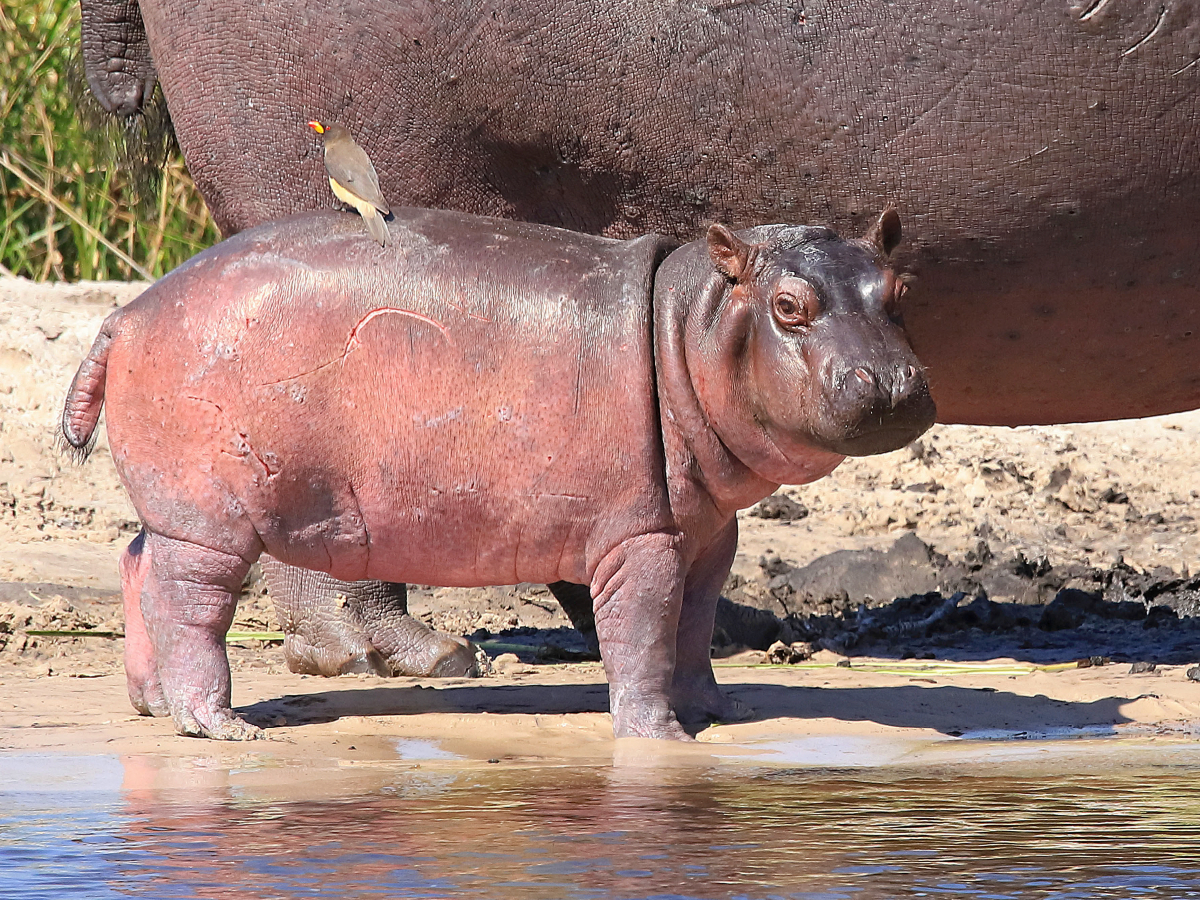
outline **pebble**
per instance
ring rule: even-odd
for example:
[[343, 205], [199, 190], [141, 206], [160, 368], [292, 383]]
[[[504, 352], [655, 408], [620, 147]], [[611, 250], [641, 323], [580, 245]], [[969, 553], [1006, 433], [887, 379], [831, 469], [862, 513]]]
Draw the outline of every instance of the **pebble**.
[[523, 663], [515, 653], [505, 653], [496, 657], [492, 662], [494, 670], [497, 674], [507, 675], [530, 674], [535, 671], [533, 666]]

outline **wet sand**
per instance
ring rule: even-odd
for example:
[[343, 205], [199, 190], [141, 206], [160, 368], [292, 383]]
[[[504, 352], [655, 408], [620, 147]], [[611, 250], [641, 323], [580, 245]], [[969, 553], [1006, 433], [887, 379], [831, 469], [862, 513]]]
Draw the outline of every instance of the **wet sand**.
[[[926, 660], [855, 656], [841, 669], [845, 654], [824, 650], [798, 666], [762, 666], [763, 653], [747, 652], [719, 662], [718, 679], [758, 713], [751, 722], [704, 728], [693, 747], [612, 741], [602, 668], [596, 663], [538, 664], [510, 661], [486, 679], [441, 681], [350, 676], [329, 680], [289, 674], [277, 643], [241, 641], [231, 647], [235, 707], [268, 730], [270, 740], [235, 746], [176, 737], [168, 722], [135, 716], [124, 694], [120, 638], [30, 636], [30, 630], [122, 631], [116, 559], [136, 529], [136, 519], [117, 482], [103, 435], [89, 462], [79, 467], [54, 450], [54, 431], [67, 385], [105, 315], [140, 288], [126, 285], [43, 286], [0, 280], [0, 753], [119, 754], [208, 761], [227, 772], [249, 759], [264, 779], [280, 764], [300, 764], [339, 783], [376, 764], [413, 759], [424, 765], [610, 764], [616, 761], [740, 760], [767, 765], [841, 766], [976, 763], [1075, 754], [1200, 753], [1200, 685], [1186, 675], [1200, 655], [1186, 607], [1154, 631], [1134, 622], [1128, 635], [1153, 635], [1128, 658], [1160, 663], [1152, 674], [1131, 674], [1128, 661], [1093, 667], [1034, 670], [1032, 664], [1086, 657], [1099, 640], [1122, 640], [1091, 620], [1069, 631], [1047, 632], [1038, 656], [1031, 625], [1006, 645], [979, 629], [960, 629], [935, 646], [939, 657], [971, 665], [956, 671]], [[1048, 560], [1054, 567], [1122, 565], [1177, 581], [1196, 565], [1200, 414], [1144, 421], [1050, 428], [992, 429], [937, 427], [915, 448], [846, 464], [822, 483], [784, 491], [807, 512], [790, 521], [745, 515], [735, 573], [742, 581], [735, 599], [770, 607], [774, 557], [792, 571], [837, 550], [886, 550], [910, 532], [953, 560], [967, 560], [983, 540], [995, 559]], [[538, 587], [520, 586], [496, 591], [415, 590], [413, 611], [439, 627], [467, 634], [517, 628], [564, 629], [568, 622]], [[253, 593], [241, 604], [235, 630], [261, 631], [276, 628], [268, 598]], [[1023, 602], [989, 581], [990, 600]]]
[[[168, 721], [133, 715], [119, 674], [87, 678], [4, 675], [0, 680], [0, 753], [141, 756], [165, 760], [149, 767], [192, 783], [195, 767], [256, 772], [252, 782], [294, 784], [296, 766], [312, 770], [297, 789], [307, 796], [371, 782], [371, 767], [571, 766], [613, 765], [700, 766], [738, 764], [784, 768], [852, 768], [1009, 765], [1074, 769], [1080, 760], [1200, 764], [1200, 687], [1175, 666], [1148, 676], [1093, 668], [1027, 675], [905, 671], [894, 661], [855, 660], [855, 669], [721, 666], [718, 677], [732, 694], [757, 709], [754, 721], [706, 727], [691, 746], [612, 738], [603, 673], [598, 664], [543, 666], [530, 674], [442, 680], [348, 676], [332, 680], [285, 674], [235, 674], [234, 704], [244, 715], [267, 729], [267, 741], [224, 743], [175, 736]], [[891, 671], [870, 671], [873, 662]]]

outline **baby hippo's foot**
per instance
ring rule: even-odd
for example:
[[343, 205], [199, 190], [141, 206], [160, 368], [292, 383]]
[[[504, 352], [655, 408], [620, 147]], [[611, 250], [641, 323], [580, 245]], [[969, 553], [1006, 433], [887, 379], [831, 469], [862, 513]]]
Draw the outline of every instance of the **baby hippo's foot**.
[[664, 695], [627, 688], [620, 688], [610, 684], [610, 708], [612, 713], [614, 738], [638, 737], [670, 740], [689, 741], [694, 739], [684, 730]]
[[179, 709], [172, 716], [177, 734], [187, 736], [206, 737], [218, 740], [241, 741], [265, 739], [265, 734], [262, 729], [249, 723], [237, 716], [229, 709], [212, 708], [204, 709], [194, 707]]
[[673, 685], [672, 696], [674, 708], [680, 721], [688, 725], [700, 725], [715, 722], [725, 723], [743, 721], [755, 714], [752, 708], [724, 693], [710, 676], [683, 680], [677, 678]]

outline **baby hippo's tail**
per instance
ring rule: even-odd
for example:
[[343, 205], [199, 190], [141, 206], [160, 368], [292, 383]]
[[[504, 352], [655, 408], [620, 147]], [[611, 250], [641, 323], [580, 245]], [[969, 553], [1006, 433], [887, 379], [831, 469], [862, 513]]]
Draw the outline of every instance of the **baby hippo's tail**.
[[62, 419], [62, 436], [66, 450], [80, 462], [87, 458], [94, 444], [96, 428], [104, 402], [107, 360], [121, 310], [107, 317], [86, 357], [75, 374], [65, 402]]

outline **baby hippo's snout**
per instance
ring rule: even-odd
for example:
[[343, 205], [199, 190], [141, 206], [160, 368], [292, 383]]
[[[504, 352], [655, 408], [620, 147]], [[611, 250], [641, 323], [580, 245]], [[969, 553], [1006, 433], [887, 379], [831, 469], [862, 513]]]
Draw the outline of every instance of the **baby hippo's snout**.
[[875, 331], [870, 340], [852, 341], [861, 345], [849, 353], [845, 347], [828, 355], [821, 378], [824, 414], [818, 417], [817, 435], [829, 449], [848, 456], [861, 456], [887, 452], [903, 447], [918, 437], [935, 422], [936, 410], [923, 371], [899, 328], [890, 327], [883, 331]]
[[852, 405], [856, 402], [864, 407], [877, 407], [881, 410], [903, 411], [915, 400], [928, 399], [928, 389], [920, 369], [916, 364], [903, 362], [884, 369], [882, 375], [877, 367], [856, 366], [850, 374], [842, 374], [842, 391]]

